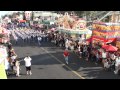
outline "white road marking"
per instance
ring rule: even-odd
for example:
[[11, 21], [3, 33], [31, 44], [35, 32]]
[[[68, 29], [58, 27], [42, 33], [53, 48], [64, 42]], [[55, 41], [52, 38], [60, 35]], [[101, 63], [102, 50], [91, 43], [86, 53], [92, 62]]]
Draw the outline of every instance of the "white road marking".
[[48, 54], [60, 63], [65, 66], [70, 70], [81, 79], [86, 79], [80, 75], [80, 74], [73, 70], [68, 66], [61, 61], [57, 58], [51, 54], [49, 53], [50, 52], [41, 47], [41, 49], [42, 49]]

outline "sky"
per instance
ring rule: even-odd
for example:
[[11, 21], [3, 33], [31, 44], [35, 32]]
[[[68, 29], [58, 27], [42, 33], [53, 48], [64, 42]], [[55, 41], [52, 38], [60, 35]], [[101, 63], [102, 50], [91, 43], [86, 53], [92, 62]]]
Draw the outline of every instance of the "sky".
[[4, 14], [15, 12], [13, 11], [0, 11], [0, 18], [2, 15], [6, 15]]

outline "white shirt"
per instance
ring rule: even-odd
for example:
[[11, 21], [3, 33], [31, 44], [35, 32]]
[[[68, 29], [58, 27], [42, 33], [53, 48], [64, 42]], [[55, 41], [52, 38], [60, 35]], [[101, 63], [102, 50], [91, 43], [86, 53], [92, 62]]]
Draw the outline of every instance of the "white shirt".
[[8, 55], [7, 52], [7, 48], [1, 45], [0, 46], [0, 65], [4, 60], [5, 59], [6, 59]]
[[115, 66], [119, 66], [120, 64], [120, 58], [116, 58], [116, 61]]
[[43, 39], [40, 37], [38, 37], [38, 40], [41, 41]]
[[106, 53], [104, 52], [102, 52], [102, 58], [106, 58]]
[[7, 71], [10, 67], [10, 65], [6, 57], [5, 62], [5, 68]]
[[25, 57], [24, 59], [25, 63], [26, 68], [27, 67], [31, 66], [31, 60], [33, 60], [29, 57]]
[[79, 45], [78, 50], [79, 51], [81, 51], [81, 47]]

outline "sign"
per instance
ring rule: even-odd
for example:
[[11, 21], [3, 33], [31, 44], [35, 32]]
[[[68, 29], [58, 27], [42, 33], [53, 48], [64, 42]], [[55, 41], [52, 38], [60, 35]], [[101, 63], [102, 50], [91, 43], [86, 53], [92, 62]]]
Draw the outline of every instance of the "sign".
[[4, 62], [3, 61], [0, 65], [0, 79], [7, 79], [7, 75], [6, 75]]
[[7, 76], [5, 70], [5, 64], [4, 63], [6, 57], [7, 59], [7, 51], [5, 47], [4, 46], [0, 46], [0, 79], [7, 79]]

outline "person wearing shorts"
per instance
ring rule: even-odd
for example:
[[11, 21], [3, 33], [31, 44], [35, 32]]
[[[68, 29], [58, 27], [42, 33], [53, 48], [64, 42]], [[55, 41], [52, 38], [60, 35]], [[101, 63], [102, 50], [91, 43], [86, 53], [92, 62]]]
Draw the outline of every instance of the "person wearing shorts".
[[25, 64], [27, 75], [31, 75], [32, 74], [31, 69], [31, 60], [32, 60], [30, 56], [28, 56], [24, 58]]
[[26, 71], [30, 71], [31, 70], [31, 66], [27, 66], [29, 67], [26, 67]]

